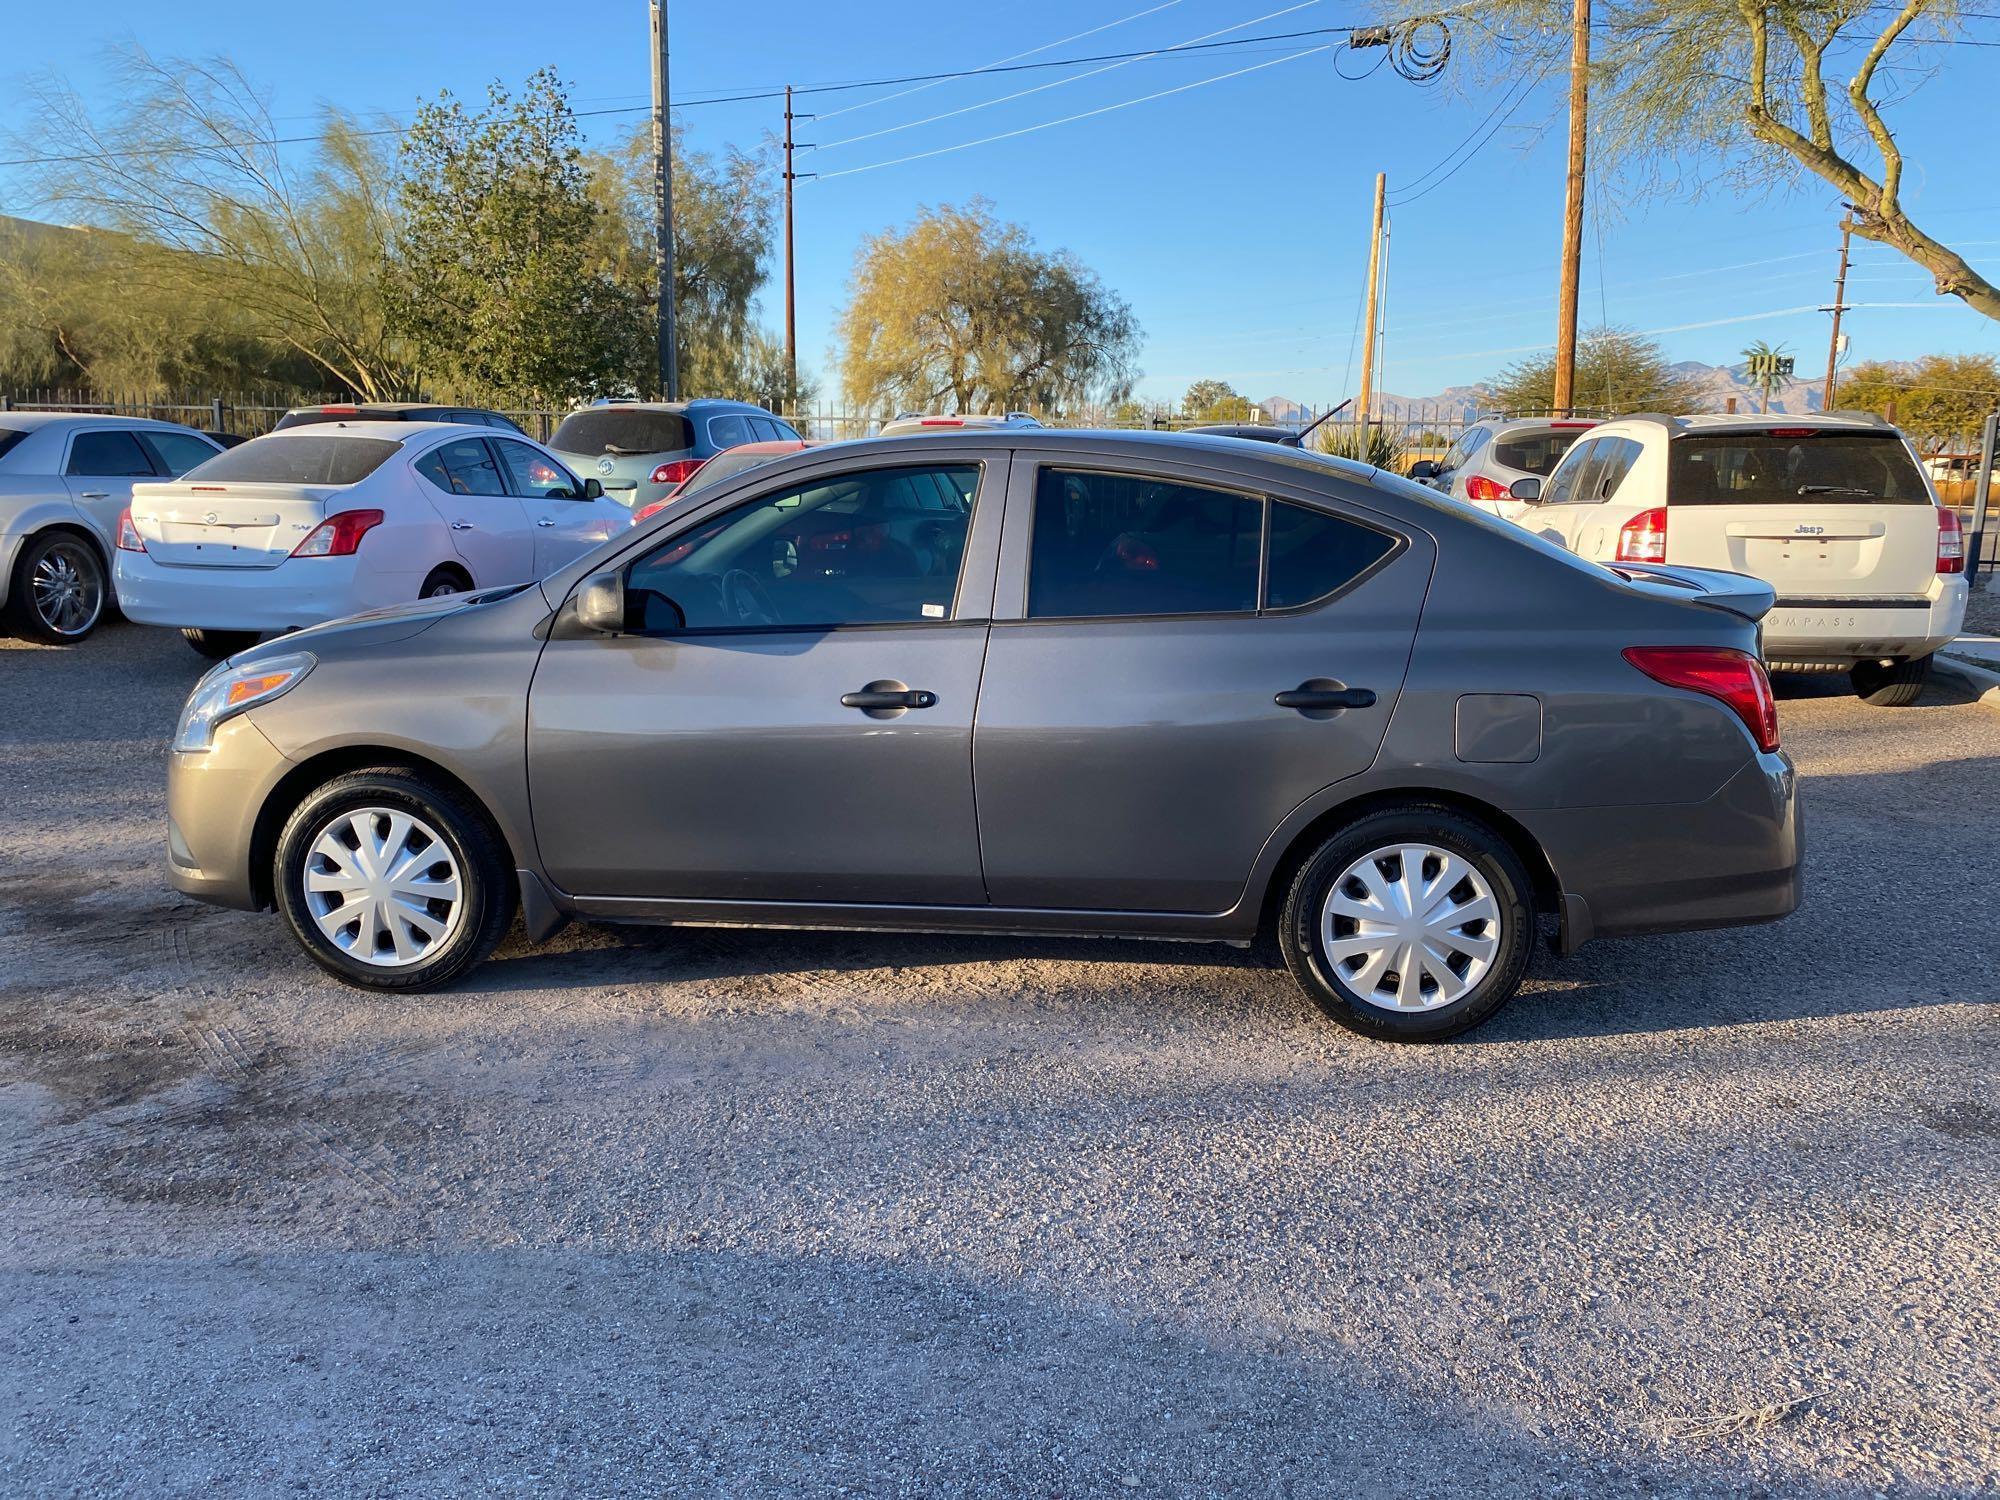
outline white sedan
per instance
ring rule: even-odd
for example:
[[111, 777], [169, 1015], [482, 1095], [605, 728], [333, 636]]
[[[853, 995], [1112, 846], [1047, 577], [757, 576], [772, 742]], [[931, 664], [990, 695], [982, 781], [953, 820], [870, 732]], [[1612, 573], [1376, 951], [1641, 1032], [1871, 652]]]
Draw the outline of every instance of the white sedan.
[[170, 483], [138, 484], [118, 531], [115, 576], [120, 606], [136, 622], [180, 628], [197, 651], [220, 658], [261, 636], [410, 600], [539, 579], [633, 524], [628, 509], [605, 497], [597, 480], [579, 480], [554, 455], [524, 437], [471, 431], [458, 424], [359, 421], [308, 426], [269, 434], [217, 456]]

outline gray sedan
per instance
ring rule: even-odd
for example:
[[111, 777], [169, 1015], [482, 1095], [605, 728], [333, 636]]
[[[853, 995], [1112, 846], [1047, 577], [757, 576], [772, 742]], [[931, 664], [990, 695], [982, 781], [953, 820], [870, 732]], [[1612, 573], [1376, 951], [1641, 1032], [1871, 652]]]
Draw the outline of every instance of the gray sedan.
[[1388, 1040], [1438, 1039], [1478, 1023], [1514, 993], [1539, 935], [1565, 954], [1595, 936], [1774, 920], [1799, 902], [1801, 846], [1794, 779], [1755, 642], [1769, 587], [1731, 574], [1602, 568], [1406, 480], [1358, 464], [1224, 439], [1023, 429], [875, 440], [810, 451], [750, 470], [536, 584], [386, 610], [291, 635], [240, 655], [203, 678], [187, 704], [169, 760], [169, 871], [178, 890], [230, 906], [277, 909], [311, 958], [349, 983], [408, 991], [451, 982], [490, 952], [518, 910], [535, 941], [577, 916], [593, 921], [1129, 935], [1246, 944], [1271, 934], [1304, 992], [1342, 1025]]

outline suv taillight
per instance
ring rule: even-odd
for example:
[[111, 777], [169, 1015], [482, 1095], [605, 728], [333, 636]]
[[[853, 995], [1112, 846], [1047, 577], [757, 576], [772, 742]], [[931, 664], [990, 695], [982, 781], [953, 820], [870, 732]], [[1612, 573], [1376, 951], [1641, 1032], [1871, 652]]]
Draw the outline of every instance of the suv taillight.
[[705, 463], [704, 459], [682, 459], [661, 464], [652, 471], [650, 482], [656, 484], [679, 485], [691, 477]]
[[[144, 553], [146, 549], [133, 521], [129, 505], [122, 513], [120, 518], [116, 542], [117, 550]], [[1940, 571], [1944, 570], [1940, 561]]]
[[1661, 563], [1665, 561], [1668, 514], [1665, 508], [1653, 508], [1638, 514], [1620, 528], [1615, 561]]
[[1474, 502], [1492, 503], [1511, 499], [1510, 488], [1484, 475], [1473, 475], [1468, 478], [1466, 488], [1467, 498]]
[[380, 509], [360, 509], [341, 512], [329, 517], [303, 538], [290, 555], [295, 558], [349, 556], [354, 554], [362, 537], [371, 529], [383, 522], [384, 514]]
[[1762, 751], [1770, 752], [1779, 749], [1779, 730], [1774, 696], [1763, 663], [1753, 654], [1730, 648], [1679, 646], [1628, 647], [1622, 654], [1629, 664], [1657, 682], [1711, 696], [1732, 709], [1743, 722]]
[[1936, 572], [1941, 575], [1962, 574], [1965, 566], [1965, 549], [1963, 531], [1958, 517], [1954, 511], [1940, 506], [1938, 510], [1938, 531], [1936, 561]]

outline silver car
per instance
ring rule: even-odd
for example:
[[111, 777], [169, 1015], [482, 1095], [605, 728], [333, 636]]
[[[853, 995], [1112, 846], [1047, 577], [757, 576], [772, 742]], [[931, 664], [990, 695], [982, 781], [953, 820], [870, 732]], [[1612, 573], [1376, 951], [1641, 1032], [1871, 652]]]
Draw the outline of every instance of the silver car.
[[1546, 479], [1566, 452], [1595, 422], [1588, 419], [1536, 417], [1532, 418], [1489, 418], [1469, 424], [1439, 461], [1420, 460], [1408, 468], [1410, 477], [1507, 520], [1518, 520], [1528, 507], [1510, 494], [1515, 481], [1530, 477]]
[[535, 584], [382, 610], [257, 646], [203, 678], [188, 701], [170, 752], [168, 856], [175, 888], [227, 906], [276, 909], [313, 961], [351, 984], [408, 991], [451, 982], [490, 952], [519, 910], [532, 941], [572, 920], [1146, 936], [1246, 944], [1270, 933], [1305, 993], [1340, 1023], [1377, 1038], [1431, 1040], [1474, 1026], [1513, 994], [1545, 927], [1563, 954], [1596, 936], [1774, 920], [1799, 902], [1801, 843], [1794, 784], [1755, 640], [1770, 588], [1732, 573], [1601, 567], [1400, 478], [1357, 464], [1227, 439], [1024, 429], [872, 440], [806, 451], [741, 473]]
[[699, 399], [681, 402], [602, 401], [566, 416], [547, 444], [582, 477], [597, 478], [608, 495], [635, 511], [667, 497], [716, 453], [752, 442], [799, 441], [801, 436], [791, 425], [762, 408], [733, 400]]
[[135, 482], [175, 478], [222, 452], [222, 445], [205, 433], [164, 421], [103, 415], [0, 411], [0, 609], [8, 626], [23, 638], [54, 644], [78, 642], [89, 636], [114, 602], [111, 565]]

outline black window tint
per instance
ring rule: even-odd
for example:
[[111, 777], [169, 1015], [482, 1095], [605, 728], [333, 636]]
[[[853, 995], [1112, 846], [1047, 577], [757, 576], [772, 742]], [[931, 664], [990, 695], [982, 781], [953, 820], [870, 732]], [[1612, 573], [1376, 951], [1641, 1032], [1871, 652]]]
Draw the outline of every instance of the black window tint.
[[1272, 502], [1265, 604], [1273, 609], [1308, 604], [1345, 586], [1389, 554], [1396, 544], [1392, 537], [1345, 519], [1290, 503]]
[[268, 435], [228, 450], [189, 471], [183, 478], [216, 481], [349, 485], [367, 477], [402, 446], [388, 439], [303, 434]]
[[1668, 504], [1931, 504], [1924, 482], [1902, 441], [1894, 435], [1826, 429], [1791, 431], [1781, 429], [1677, 437], [1669, 445]]
[[125, 431], [83, 430], [73, 436], [67, 471], [69, 475], [116, 477], [153, 477], [156, 471], [148, 454], [142, 449], [132, 433]]
[[475, 437], [446, 442], [422, 456], [415, 465], [418, 472], [440, 490], [457, 495], [498, 496], [508, 493], [507, 487], [484, 440]]
[[151, 431], [140, 434], [140, 440], [151, 452], [166, 473], [178, 477], [215, 456], [217, 450], [207, 442], [190, 434], [160, 431]]
[[1129, 475], [1044, 468], [1037, 481], [1028, 614], [1032, 617], [1056, 617], [1249, 612], [1255, 610], [1262, 513], [1262, 501], [1217, 491]]
[[1558, 462], [1580, 435], [1577, 429], [1552, 429], [1547, 431], [1516, 433], [1496, 442], [1493, 453], [1495, 462], [1510, 468], [1545, 477], [1551, 474]]
[[[950, 615], [980, 471], [975, 464], [924, 469], [890, 468], [847, 473], [762, 495], [678, 535], [633, 565], [626, 584], [633, 629], [669, 630], [678, 624], [672, 604], [685, 616], [686, 629], [816, 627], [946, 620]], [[913, 489], [931, 489], [940, 478], [957, 503], [953, 510], [923, 510], [908, 502]]]
[[644, 455], [682, 452], [694, 446], [689, 422], [681, 413], [642, 409], [610, 407], [594, 408], [572, 414], [559, 425], [548, 445], [564, 453]]
[[565, 469], [526, 443], [497, 438], [489, 441], [499, 451], [503, 459], [508, 494], [530, 498], [574, 498], [581, 495], [581, 487]]
[[0, 458], [21, 442], [28, 435], [25, 431], [14, 429], [0, 429]]
[[710, 442], [718, 449], [734, 447], [754, 440], [752, 429], [745, 417], [735, 414], [726, 414], [709, 418], [706, 425]]

